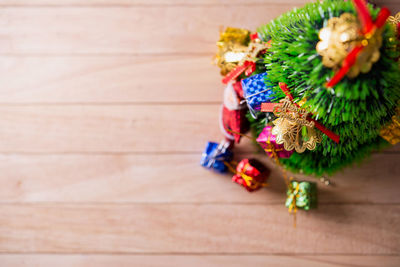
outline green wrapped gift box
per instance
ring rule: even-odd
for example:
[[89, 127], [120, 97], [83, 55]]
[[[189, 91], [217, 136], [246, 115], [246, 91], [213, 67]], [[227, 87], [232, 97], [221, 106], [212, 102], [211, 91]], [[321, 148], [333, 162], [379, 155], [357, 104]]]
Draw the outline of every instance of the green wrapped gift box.
[[289, 212], [295, 212], [298, 208], [301, 209], [307, 210], [311, 209], [316, 208], [317, 204], [317, 187], [316, 183], [305, 181], [297, 181], [293, 180], [289, 182], [289, 187], [287, 191], [287, 197], [285, 205], [289, 210]]

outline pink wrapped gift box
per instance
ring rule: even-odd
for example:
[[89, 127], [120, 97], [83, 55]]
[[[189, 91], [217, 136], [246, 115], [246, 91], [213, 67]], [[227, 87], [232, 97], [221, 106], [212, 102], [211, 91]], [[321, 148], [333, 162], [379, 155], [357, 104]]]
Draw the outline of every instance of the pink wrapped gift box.
[[276, 144], [276, 136], [272, 134], [272, 126], [266, 126], [260, 134], [256, 140], [270, 157], [273, 157], [273, 152], [275, 152], [279, 158], [288, 158], [293, 154], [293, 150], [289, 151], [285, 150], [283, 144]]

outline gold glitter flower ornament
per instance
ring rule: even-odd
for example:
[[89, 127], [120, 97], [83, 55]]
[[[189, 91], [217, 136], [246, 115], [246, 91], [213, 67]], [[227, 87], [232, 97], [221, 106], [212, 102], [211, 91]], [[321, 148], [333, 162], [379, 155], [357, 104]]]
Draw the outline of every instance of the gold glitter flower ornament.
[[359, 54], [355, 63], [349, 70], [347, 73], [348, 78], [353, 78], [359, 75], [359, 73], [366, 73], [370, 71], [373, 64], [378, 61], [380, 54], [379, 50], [382, 45], [382, 28], [376, 30], [373, 34], [365, 35], [361, 34], [361, 26], [356, 16], [349, 13], [344, 13], [339, 17], [334, 17], [328, 20], [327, 27], [321, 29], [319, 33], [320, 42], [317, 44], [316, 49], [318, 53], [322, 56], [322, 62], [325, 67], [331, 68], [336, 71], [340, 69], [344, 60], [353, 49], [361, 44], [364, 48], [360, 54]]

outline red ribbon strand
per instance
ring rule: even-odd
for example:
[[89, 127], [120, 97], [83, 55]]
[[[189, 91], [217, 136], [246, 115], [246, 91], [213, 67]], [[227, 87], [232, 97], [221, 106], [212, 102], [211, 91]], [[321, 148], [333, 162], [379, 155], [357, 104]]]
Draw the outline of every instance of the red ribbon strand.
[[238, 66], [231, 71], [222, 79], [222, 83], [224, 84], [228, 84], [231, 81], [236, 80], [244, 71], [247, 76], [248, 76], [255, 71], [256, 67], [256, 65], [254, 62], [250, 61], [245, 61], [243, 64]]

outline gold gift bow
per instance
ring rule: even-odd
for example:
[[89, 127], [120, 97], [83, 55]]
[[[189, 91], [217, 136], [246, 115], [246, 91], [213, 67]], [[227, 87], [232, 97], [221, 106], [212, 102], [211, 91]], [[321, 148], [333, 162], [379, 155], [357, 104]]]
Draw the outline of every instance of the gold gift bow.
[[272, 154], [272, 156], [274, 159], [279, 158], [276, 152], [279, 151], [283, 151], [284, 149], [282, 148], [276, 149], [272, 143], [270, 141], [270, 136], [268, 136], [266, 143], [267, 144], [267, 148], [264, 149], [264, 151], [269, 152], [271, 153], [270, 158]]

